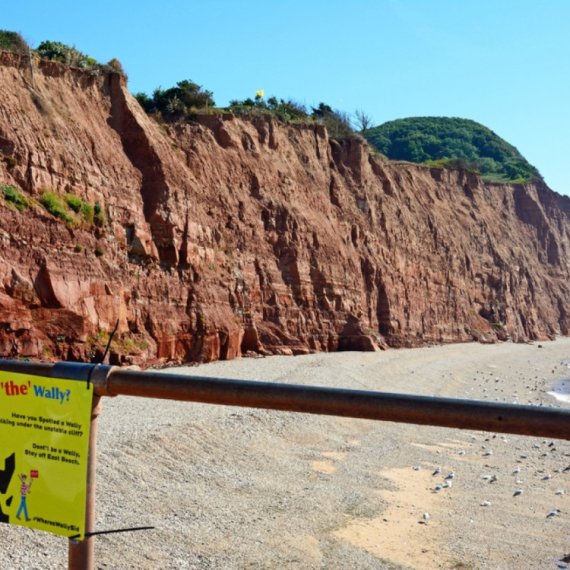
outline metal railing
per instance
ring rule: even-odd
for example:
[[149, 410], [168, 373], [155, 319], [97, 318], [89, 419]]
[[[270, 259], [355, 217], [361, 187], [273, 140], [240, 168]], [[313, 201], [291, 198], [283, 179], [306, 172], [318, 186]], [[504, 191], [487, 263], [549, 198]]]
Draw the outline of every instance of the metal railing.
[[[94, 392], [89, 449], [87, 495], [85, 530], [86, 535], [94, 531], [97, 418], [101, 410], [101, 398], [123, 395], [276, 410], [445, 427], [555, 438], [570, 440], [570, 410], [535, 406], [397, 394], [368, 391], [250, 381], [125, 370], [112, 366], [62, 362], [57, 364], [50, 364], [0, 360], [0, 370], [27, 374], [93, 382]], [[93, 570], [94, 536], [89, 536], [82, 541], [70, 540], [68, 568], [74, 570]]]

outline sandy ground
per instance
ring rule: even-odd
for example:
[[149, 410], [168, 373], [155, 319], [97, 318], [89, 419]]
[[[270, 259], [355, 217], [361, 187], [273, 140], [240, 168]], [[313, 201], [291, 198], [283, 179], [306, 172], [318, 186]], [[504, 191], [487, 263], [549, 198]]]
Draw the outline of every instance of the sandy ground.
[[[96, 542], [96, 568], [193, 569], [306, 569], [471, 568], [514, 569], [565, 568], [570, 549], [570, 468], [570, 443], [566, 441], [410, 425], [196, 404], [119, 397], [105, 400], [99, 428], [97, 529], [153, 525], [155, 530], [102, 536]], [[393, 392], [568, 407], [570, 403], [549, 394], [551, 384], [569, 374], [570, 338], [530, 345], [503, 344], [491, 346], [468, 344], [374, 353], [343, 353], [241, 360], [177, 369], [179, 373]], [[66, 568], [66, 539], [5, 524], [0, 535], [0, 558], [5, 569]], [[448, 480], [453, 485], [435, 492], [436, 486]], [[556, 516], [546, 517], [553, 508], [560, 509]]]

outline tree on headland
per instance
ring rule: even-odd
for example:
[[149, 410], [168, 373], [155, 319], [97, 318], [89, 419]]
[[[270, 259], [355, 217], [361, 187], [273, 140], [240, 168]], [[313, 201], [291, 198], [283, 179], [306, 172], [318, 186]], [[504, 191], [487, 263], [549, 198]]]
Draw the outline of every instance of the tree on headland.
[[369, 129], [373, 127], [373, 119], [367, 113], [362, 110], [357, 109], [354, 114], [355, 118], [356, 130], [364, 136]]
[[328, 116], [334, 114], [333, 109], [327, 104], [320, 102], [317, 108], [312, 107], [312, 116], [317, 119], [324, 119]]

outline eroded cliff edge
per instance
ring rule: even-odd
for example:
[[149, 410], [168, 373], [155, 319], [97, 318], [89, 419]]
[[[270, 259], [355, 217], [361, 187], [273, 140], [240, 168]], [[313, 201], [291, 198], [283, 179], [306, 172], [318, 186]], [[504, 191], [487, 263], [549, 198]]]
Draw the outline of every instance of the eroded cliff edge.
[[119, 74], [93, 75], [52, 62], [36, 62], [33, 87], [28, 62], [12, 54], [0, 53], [0, 150], [17, 161], [0, 160], [0, 184], [19, 186], [30, 199], [47, 189], [102, 205], [107, 221], [103, 228], [66, 225], [37, 204], [21, 212], [0, 199], [0, 357], [95, 359], [118, 318], [118, 337], [113, 346], [112, 362], [141, 363], [233, 358], [245, 352], [300, 354], [312, 350], [371, 350], [386, 345], [395, 347], [441, 342], [547, 339], [568, 334], [570, 201], [543, 185], [484, 184], [475, 174], [388, 162], [372, 155], [358, 138], [339, 145], [321, 125], [282, 124], [268, 117], [235, 118], [231, 115], [201, 115], [194, 122], [160, 126], [144, 114]]

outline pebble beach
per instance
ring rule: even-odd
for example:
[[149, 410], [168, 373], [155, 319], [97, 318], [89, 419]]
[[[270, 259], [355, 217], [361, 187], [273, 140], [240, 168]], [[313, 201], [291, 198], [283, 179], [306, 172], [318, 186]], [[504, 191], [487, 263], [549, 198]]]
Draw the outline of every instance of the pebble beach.
[[[105, 398], [99, 422], [97, 482], [97, 530], [153, 525], [153, 530], [99, 536], [95, 543], [95, 568], [108, 569], [281, 569], [390, 569], [488, 568], [497, 569], [570, 568], [570, 541], [567, 528], [570, 521], [570, 441], [474, 431], [128, 397]], [[570, 338], [560, 338], [553, 342], [485, 345], [471, 343], [369, 353], [347, 352], [290, 357], [247, 358], [165, 370], [170, 373], [300, 384], [568, 408]], [[67, 568], [67, 539], [23, 528], [3, 524], [0, 535], [0, 556], [6, 570]]]

